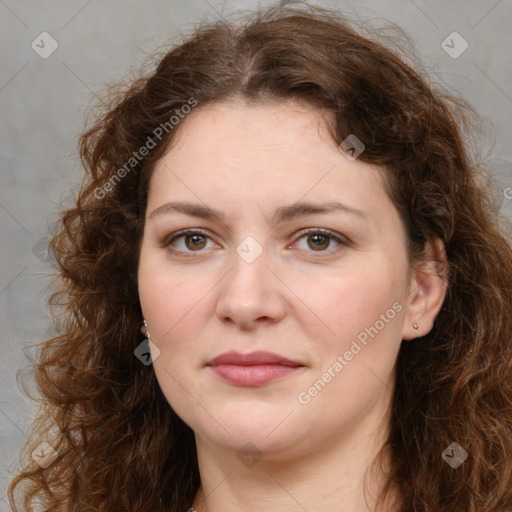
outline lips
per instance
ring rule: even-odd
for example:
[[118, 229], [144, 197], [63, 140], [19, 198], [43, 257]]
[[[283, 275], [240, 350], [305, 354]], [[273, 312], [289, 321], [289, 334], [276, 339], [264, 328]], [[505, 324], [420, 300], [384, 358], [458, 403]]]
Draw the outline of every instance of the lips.
[[305, 366], [300, 363], [270, 352], [258, 351], [247, 354], [232, 351], [218, 355], [206, 363], [206, 366], [211, 368], [213, 372], [223, 380], [231, 384], [242, 386], [256, 386], [265, 384], [298, 371]]

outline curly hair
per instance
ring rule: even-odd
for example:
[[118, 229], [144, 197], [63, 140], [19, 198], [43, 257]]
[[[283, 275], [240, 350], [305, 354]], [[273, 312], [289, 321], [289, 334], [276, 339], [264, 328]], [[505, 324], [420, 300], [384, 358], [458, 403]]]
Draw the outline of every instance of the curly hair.
[[[337, 144], [353, 133], [367, 146], [359, 158], [383, 169], [389, 193], [406, 229], [410, 260], [424, 260], [426, 243], [439, 238], [444, 243], [449, 270], [447, 295], [431, 331], [415, 342], [402, 343], [398, 357], [389, 436], [383, 448], [393, 453], [381, 499], [395, 486], [401, 491], [400, 512], [502, 512], [512, 509], [512, 251], [504, 223], [493, 203], [489, 180], [471, 152], [468, 128], [473, 111], [466, 103], [430, 83], [396, 48], [363, 34], [336, 12], [314, 6], [309, 12], [288, 7], [255, 12], [242, 23], [219, 21], [204, 23], [160, 58], [155, 68], [124, 86], [110, 89], [107, 103], [81, 137], [79, 147], [86, 174], [75, 203], [64, 211], [50, 245], [58, 272], [49, 305], [56, 310], [56, 336], [41, 343], [33, 373], [38, 387], [40, 408], [24, 451], [26, 463], [9, 485], [9, 498], [15, 511], [18, 485], [23, 490], [21, 503], [27, 510], [39, 500], [42, 511], [122, 511], [181, 512], [188, 509], [201, 482], [193, 432], [168, 405], [151, 368], [134, 357], [134, 350], [141, 342], [141, 310], [138, 298], [137, 271], [150, 177], [155, 166], [182, 125], [171, 126], [170, 118], [184, 111], [184, 105], [204, 105], [224, 100], [253, 104], [294, 100], [331, 113], [329, 130]], [[455, 441], [468, 452], [468, 459], [455, 470], [442, 460], [441, 453]], [[44, 440], [59, 453], [47, 468], [34, 463], [29, 454]], [[158, 142], [152, 150], [141, 151], [158, 133]]]

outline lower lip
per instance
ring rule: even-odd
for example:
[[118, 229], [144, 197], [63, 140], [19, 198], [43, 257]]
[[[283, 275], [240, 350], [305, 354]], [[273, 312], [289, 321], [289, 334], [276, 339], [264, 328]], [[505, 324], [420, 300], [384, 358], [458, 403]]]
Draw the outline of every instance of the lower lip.
[[292, 367], [278, 364], [246, 365], [223, 364], [210, 367], [216, 374], [224, 380], [234, 385], [247, 386], [253, 386], [262, 385], [298, 371], [301, 367]]

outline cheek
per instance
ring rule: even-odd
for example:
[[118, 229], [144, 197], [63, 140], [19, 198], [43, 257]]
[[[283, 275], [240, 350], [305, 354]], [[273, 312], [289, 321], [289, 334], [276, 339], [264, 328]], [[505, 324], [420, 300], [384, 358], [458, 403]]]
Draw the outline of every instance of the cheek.
[[360, 334], [377, 323], [377, 328], [382, 327], [381, 315], [385, 314], [385, 328], [379, 329], [390, 334], [399, 328], [391, 324], [396, 324], [397, 310], [401, 306], [392, 305], [400, 299], [399, 288], [399, 283], [389, 279], [390, 272], [385, 273], [380, 272], [376, 274], [351, 272], [350, 276], [338, 276], [330, 275], [323, 279], [317, 280], [314, 287], [307, 283], [297, 289], [297, 294], [309, 308], [308, 322], [303, 322], [303, 328], [309, 331], [309, 339], [316, 345], [314, 349], [323, 352], [330, 352], [342, 349], [351, 343]]
[[323, 291], [308, 296], [312, 311], [317, 311], [323, 322], [329, 329], [310, 330], [307, 337], [311, 342], [310, 353], [315, 355], [314, 364], [297, 397], [298, 402], [313, 416], [318, 415], [323, 417], [323, 421], [333, 424], [354, 421], [377, 403], [387, 391], [401, 343], [401, 319], [403, 308], [399, 291], [401, 287], [399, 280], [394, 280], [380, 274], [362, 277], [354, 275], [344, 278], [325, 280]]
[[205, 294], [198, 287], [194, 287], [192, 283], [186, 283], [175, 282], [170, 279], [159, 279], [153, 281], [153, 286], [149, 286], [149, 282], [139, 290], [141, 304], [144, 315], [150, 329], [151, 338], [164, 353], [172, 346], [173, 350], [184, 348], [190, 350], [194, 349], [189, 338], [194, 338], [195, 332], [198, 328], [197, 315], [200, 315], [204, 304], [200, 298]]
[[185, 315], [199, 298], [201, 290], [198, 289], [196, 279], [191, 275], [188, 279], [181, 270], [172, 269], [164, 255], [150, 248], [142, 248], [138, 273], [139, 298], [144, 316], [151, 327], [151, 334], [171, 329], [176, 320]]
[[192, 276], [186, 278], [179, 272], [170, 272], [160, 261], [146, 257], [141, 253], [139, 272], [139, 297], [143, 313], [150, 330], [151, 339], [160, 351], [153, 364], [155, 374], [161, 389], [168, 402], [181, 418], [200, 415], [200, 411], [195, 411], [196, 402], [190, 398], [189, 392], [198, 397], [199, 391], [190, 379], [192, 367], [198, 366], [198, 336], [201, 328], [197, 315], [205, 315], [205, 293], [211, 286], [205, 289], [206, 283], [203, 278], [199, 279]]

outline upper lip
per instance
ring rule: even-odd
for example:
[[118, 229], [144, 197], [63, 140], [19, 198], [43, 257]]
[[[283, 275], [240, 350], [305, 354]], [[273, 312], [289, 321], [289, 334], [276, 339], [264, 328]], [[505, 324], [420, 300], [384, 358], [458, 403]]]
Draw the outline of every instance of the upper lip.
[[268, 364], [277, 364], [285, 366], [304, 366], [296, 361], [294, 361], [274, 353], [263, 351], [257, 351], [245, 354], [234, 351], [230, 351], [221, 354], [207, 361], [206, 366], [214, 366], [226, 364], [249, 366]]

